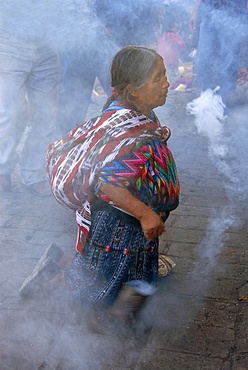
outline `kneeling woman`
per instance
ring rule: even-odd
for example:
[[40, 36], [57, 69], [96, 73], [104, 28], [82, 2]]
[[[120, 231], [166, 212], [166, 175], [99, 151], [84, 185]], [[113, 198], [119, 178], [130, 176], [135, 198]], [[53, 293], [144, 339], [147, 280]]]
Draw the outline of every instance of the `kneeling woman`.
[[124, 284], [144, 283], [136, 290], [142, 294], [143, 287], [150, 287], [157, 277], [158, 269], [158, 238], [165, 230], [164, 223], [170, 212], [178, 206], [179, 196], [179, 184], [176, 167], [172, 154], [167, 145], [170, 134], [169, 128], [162, 126], [152, 109], [165, 104], [169, 86], [162, 57], [155, 51], [146, 47], [129, 46], [120, 50], [113, 59], [111, 69], [111, 81], [113, 95], [107, 101], [100, 116], [91, 119], [77, 127], [62, 139], [50, 145], [47, 155], [47, 169], [53, 195], [62, 204], [71, 209], [75, 209], [78, 226], [78, 237], [76, 251], [71, 267], [65, 274], [66, 283], [74, 294], [82, 299], [87, 299], [93, 302], [103, 301], [113, 303]]

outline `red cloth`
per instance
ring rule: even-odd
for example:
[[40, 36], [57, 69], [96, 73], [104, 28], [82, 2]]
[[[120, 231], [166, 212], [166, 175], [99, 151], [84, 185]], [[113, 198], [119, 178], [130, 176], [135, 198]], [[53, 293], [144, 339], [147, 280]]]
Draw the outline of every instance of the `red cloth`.
[[184, 42], [180, 36], [177, 33], [173, 32], [165, 32], [162, 36], [159, 42], [158, 47], [158, 53], [163, 57], [165, 65], [168, 68], [178, 68], [179, 64], [179, 52], [185, 50], [186, 46]]

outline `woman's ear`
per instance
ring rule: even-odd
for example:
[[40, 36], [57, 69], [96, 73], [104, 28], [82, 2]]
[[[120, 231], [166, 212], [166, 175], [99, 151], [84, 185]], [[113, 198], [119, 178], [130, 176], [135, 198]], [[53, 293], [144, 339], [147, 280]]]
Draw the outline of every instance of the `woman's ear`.
[[133, 84], [129, 84], [127, 87], [127, 92], [128, 90], [129, 95], [135, 98], [136, 98], [138, 94], [137, 95], [137, 90], [135, 89]]

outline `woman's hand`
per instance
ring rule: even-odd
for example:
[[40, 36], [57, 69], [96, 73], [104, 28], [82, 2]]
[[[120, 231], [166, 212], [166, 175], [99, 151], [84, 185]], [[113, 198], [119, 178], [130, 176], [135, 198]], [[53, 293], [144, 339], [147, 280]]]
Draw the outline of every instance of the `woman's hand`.
[[160, 216], [150, 209], [149, 209], [144, 212], [144, 213], [140, 218], [139, 220], [141, 224], [142, 229], [147, 240], [151, 240], [158, 237], [159, 236], [165, 231], [165, 227], [164, 223], [160, 217]]
[[153, 211], [146, 205], [142, 202], [136, 198], [125, 188], [118, 187], [111, 184], [106, 184], [102, 183], [99, 189], [113, 201], [116, 206], [130, 214], [139, 220], [143, 231], [145, 236], [149, 241], [161, 235], [165, 231], [165, 227], [163, 222], [159, 215]]

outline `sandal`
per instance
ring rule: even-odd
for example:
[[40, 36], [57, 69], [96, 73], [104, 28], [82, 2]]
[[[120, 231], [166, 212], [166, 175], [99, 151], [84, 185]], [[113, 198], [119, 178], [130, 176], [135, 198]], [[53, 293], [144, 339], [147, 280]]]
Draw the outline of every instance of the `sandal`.
[[166, 256], [163, 254], [159, 253], [158, 256], [158, 276], [161, 277], [167, 276], [176, 265], [174, 261], [170, 258]]

